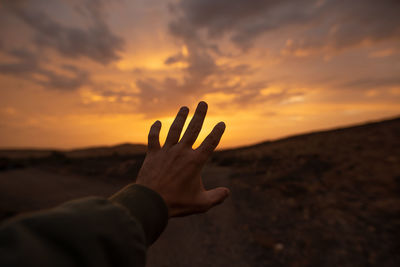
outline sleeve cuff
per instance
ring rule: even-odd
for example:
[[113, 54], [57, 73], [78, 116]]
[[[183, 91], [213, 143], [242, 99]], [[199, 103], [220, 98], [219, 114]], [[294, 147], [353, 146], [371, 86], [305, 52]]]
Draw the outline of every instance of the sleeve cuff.
[[144, 186], [136, 184], [130, 184], [120, 191], [110, 197], [111, 201], [124, 207], [129, 211], [131, 215], [139, 221], [145, 233], [148, 246], [155, 242], [167, 225], [168, 219], [168, 209], [164, 201], [160, 195], [154, 191]]

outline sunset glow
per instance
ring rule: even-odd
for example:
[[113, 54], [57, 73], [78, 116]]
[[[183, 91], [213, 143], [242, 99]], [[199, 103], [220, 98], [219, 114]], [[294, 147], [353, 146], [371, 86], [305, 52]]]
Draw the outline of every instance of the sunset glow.
[[26, 0], [22, 1], [0, 1], [0, 147], [71, 148], [98, 145], [111, 145], [125, 142], [146, 143], [147, 133], [152, 123], [157, 119], [162, 122], [161, 138], [164, 142], [169, 127], [180, 106], [189, 106], [192, 115], [197, 103], [204, 99], [209, 105], [209, 112], [197, 145], [219, 121], [225, 121], [227, 128], [220, 147], [225, 148], [250, 144], [300, 133], [398, 116], [400, 109], [400, 1], [379, 1], [303, 0], [299, 1], [191, 0], [166, 1], [158, 0], [114, 1], [100, 0], [70, 1]]

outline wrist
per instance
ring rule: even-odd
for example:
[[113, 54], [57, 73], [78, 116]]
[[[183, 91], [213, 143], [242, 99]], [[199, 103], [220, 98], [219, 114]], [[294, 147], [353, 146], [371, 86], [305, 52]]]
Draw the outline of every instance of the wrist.
[[168, 219], [168, 208], [163, 198], [155, 191], [145, 186], [138, 184], [130, 184], [109, 198], [113, 202], [124, 207], [129, 211], [130, 215], [139, 221], [146, 235], [148, 245], [152, 244], [159, 236], [166, 227]]

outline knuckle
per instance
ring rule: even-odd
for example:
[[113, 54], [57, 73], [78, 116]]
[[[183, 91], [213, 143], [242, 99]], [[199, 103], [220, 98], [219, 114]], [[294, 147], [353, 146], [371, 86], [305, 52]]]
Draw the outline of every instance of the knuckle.
[[210, 144], [208, 144], [204, 149], [204, 153], [208, 154], [207, 155], [207, 156], [214, 151], [214, 146], [213, 146]]
[[177, 159], [185, 161], [190, 161], [191, 158], [189, 154], [188, 156], [187, 149], [187, 148], [179, 143], [170, 148], [172, 153], [169, 155], [175, 159]]
[[154, 124], [154, 125], [151, 126], [150, 131], [150, 132], [154, 132], [159, 130], [159, 126], [158, 126]]
[[209, 146], [208, 144], [209, 149], [211, 147], [217, 146], [219, 142], [219, 140], [216, 136], [212, 135], [214, 136], [210, 136], [209, 141]]
[[218, 143], [218, 141], [216, 140], [206, 140], [208, 141], [204, 143], [204, 146], [202, 150], [207, 153], [214, 150]]
[[186, 152], [182, 154], [182, 158], [183, 158], [187, 165], [193, 167], [198, 166], [200, 161], [197, 155], [192, 153], [190, 153]]
[[187, 158], [190, 163], [197, 164], [199, 160], [199, 159], [197, 155], [195, 155], [191, 154], [193, 155], [188, 155], [188, 156]]
[[153, 139], [157, 138], [158, 135], [156, 133], [152, 132], [150, 132], [148, 136], [149, 139]]
[[201, 124], [197, 125], [193, 130], [193, 134], [197, 136], [200, 132], [201, 130]]
[[175, 121], [174, 124], [173, 122], [170, 128], [170, 130], [175, 130], [180, 128], [179, 122]]
[[208, 160], [208, 154], [206, 150], [200, 150], [197, 154], [197, 161], [204, 162]]
[[185, 155], [186, 154], [185, 150], [186, 152], [186, 147], [184, 146], [180, 143], [179, 143], [175, 145], [174, 148], [177, 154], [181, 155]]
[[176, 125], [172, 125], [169, 131], [171, 133], [175, 133], [179, 131], [179, 127]]

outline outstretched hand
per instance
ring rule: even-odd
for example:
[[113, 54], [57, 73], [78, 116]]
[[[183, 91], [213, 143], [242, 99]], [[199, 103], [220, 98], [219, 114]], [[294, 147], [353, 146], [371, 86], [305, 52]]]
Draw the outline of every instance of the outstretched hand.
[[159, 193], [166, 203], [168, 208], [169, 217], [182, 216], [191, 214], [204, 212], [216, 205], [223, 202], [229, 194], [229, 188], [221, 187], [209, 190], [205, 190], [200, 175], [202, 168], [217, 146], [225, 130], [225, 125], [222, 121], [216, 125], [211, 132], [197, 149], [192, 149], [202, 127], [207, 111], [207, 104], [204, 102], [200, 102], [191, 121], [181, 140], [179, 140], [182, 130], [189, 112], [188, 107], [182, 107], [179, 111], [169, 130], [165, 143], [162, 148], [158, 139], [161, 127], [161, 122], [157, 121], [152, 125], [148, 137], [148, 151], [142, 167], [140, 170], [136, 183], [147, 187]]

